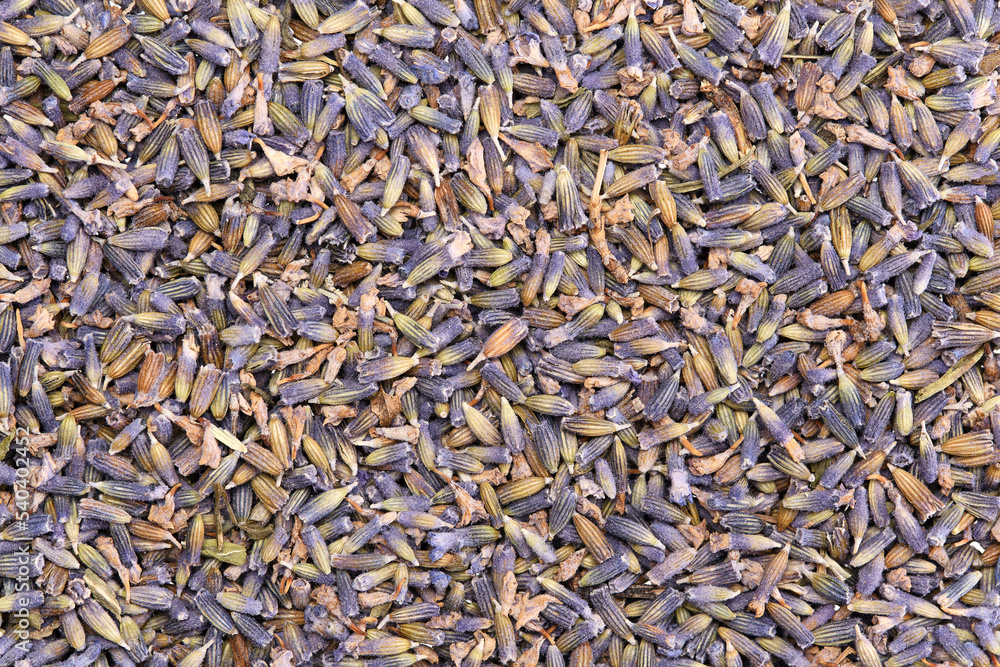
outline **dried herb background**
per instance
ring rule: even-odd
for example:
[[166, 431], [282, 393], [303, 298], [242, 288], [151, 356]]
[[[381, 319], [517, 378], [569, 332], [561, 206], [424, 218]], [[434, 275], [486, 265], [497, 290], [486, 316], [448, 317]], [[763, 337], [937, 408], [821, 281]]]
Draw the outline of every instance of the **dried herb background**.
[[[4, 0], [0, 7], [0, 424], [9, 435], [0, 446], [0, 667], [334, 666], [759, 667], [993, 667], [999, 658], [1000, 376], [993, 341], [1000, 333], [998, 33], [997, 0], [680, 0], [397, 0], [361, 1], [139, 0], [126, 6], [79, 0]], [[15, 487], [26, 480], [32, 517], [21, 521]], [[27, 466], [14, 432], [27, 434]]]

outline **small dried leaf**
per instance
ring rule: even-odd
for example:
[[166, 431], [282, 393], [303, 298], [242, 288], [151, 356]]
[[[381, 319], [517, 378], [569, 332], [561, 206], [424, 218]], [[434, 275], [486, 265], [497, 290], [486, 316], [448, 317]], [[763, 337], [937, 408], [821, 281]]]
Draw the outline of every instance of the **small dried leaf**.
[[518, 594], [514, 603], [511, 608], [511, 615], [515, 617], [515, 630], [519, 629], [523, 627], [528, 623], [538, 618], [548, 605], [553, 602], [558, 602], [558, 599], [548, 594], [541, 594], [530, 598], [524, 594]]
[[535, 142], [528, 142], [510, 138], [503, 134], [498, 136], [506, 143], [519, 155], [526, 161], [532, 170], [537, 173], [550, 169], [554, 167], [547, 149], [539, 143]]

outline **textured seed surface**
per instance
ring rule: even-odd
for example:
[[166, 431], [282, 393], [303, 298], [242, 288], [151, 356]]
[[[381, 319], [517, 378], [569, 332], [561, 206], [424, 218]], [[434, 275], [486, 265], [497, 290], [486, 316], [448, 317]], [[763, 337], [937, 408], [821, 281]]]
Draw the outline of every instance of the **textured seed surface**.
[[0, 666], [142, 666], [537, 667], [989, 666], [1000, 660], [1000, 397], [1000, 267], [995, 220], [1000, 214], [999, 12], [995, 0], [837, 2], [733, 0], [138, 0], [135, 4], [50, 0], [5, 0], [0, 18]]

